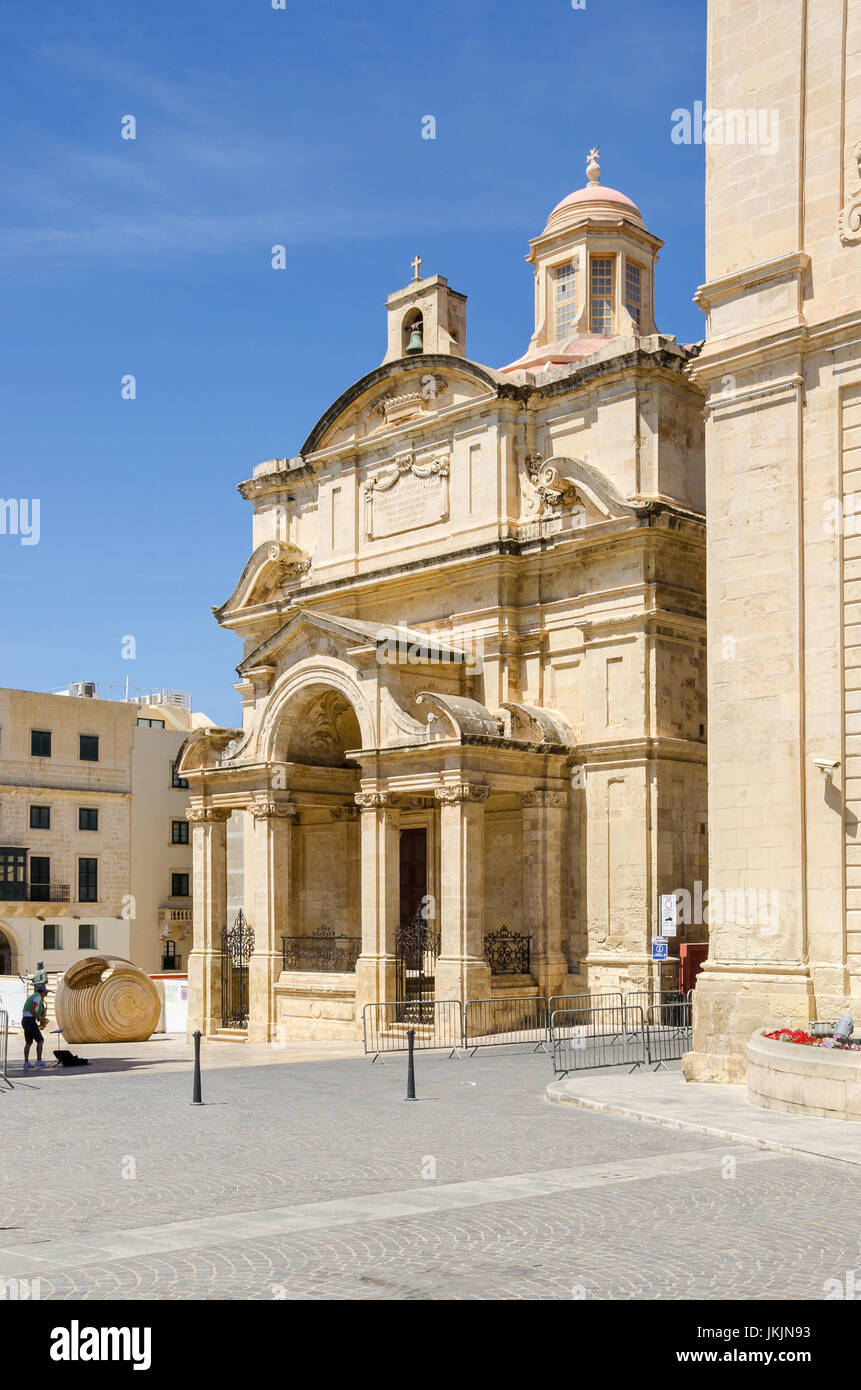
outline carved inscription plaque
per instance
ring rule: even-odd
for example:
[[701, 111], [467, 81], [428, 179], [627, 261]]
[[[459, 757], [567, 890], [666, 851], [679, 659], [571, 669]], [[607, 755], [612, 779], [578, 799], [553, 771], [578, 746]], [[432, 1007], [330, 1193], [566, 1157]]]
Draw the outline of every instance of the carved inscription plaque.
[[411, 457], [395, 460], [394, 464], [368, 480], [365, 485], [366, 511], [366, 533], [369, 538], [378, 539], [437, 523], [448, 517], [448, 461], [439, 459], [427, 464], [418, 464]]

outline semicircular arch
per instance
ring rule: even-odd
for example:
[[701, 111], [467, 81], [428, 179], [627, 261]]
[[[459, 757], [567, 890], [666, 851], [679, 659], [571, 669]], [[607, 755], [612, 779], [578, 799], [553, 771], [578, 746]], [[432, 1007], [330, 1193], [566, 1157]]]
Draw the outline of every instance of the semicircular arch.
[[[270, 762], [291, 760], [284, 756], [285, 729], [289, 730], [296, 718], [319, 702], [327, 694], [338, 696], [348, 710], [344, 712], [337, 702], [330, 701], [322, 712], [326, 720], [335, 725], [340, 736], [349, 729], [351, 718], [359, 737], [359, 747], [375, 747], [377, 743], [375, 724], [370, 706], [356, 679], [354, 670], [346, 663], [330, 658], [309, 658], [293, 667], [279, 679], [270, 694], [256, 741], [256, 755], [261, 761]], [[321, 743], [325, 741], [325, 730], [317, 732]]]

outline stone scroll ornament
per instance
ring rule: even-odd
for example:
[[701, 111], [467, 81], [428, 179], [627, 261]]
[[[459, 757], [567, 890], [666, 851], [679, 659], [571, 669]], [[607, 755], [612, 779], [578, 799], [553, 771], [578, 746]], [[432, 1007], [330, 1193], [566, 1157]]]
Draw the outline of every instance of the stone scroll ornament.
[[148, 1040], [158, 1024], [161, 1013], [161, 1001], [154, 983], [140, 967], [122, 958], [99, 955], [87, 957], [71, 966], [60, 981], [55, 997], [55, 1010], [57, 1023], [67, 1043], [128, 1043]]
[[855, 144], [854, 155], [856, 174], [856, 186], [850, 190], [848, 200], [840, 212], [838, 228], [840, 241], [844, 245], [853, 245], [861, 242], [861, 140]]
[[527, 501], [527, 511], [538, 515], [549, 514], [554, 515], [563, 509], [582, 507], [582, 502], [578, 494], [573, 480], [563, 476], [554, 464], [545, 462], [542, 455], [530, 452], [525, 459], [528, 477], [534, 493]]

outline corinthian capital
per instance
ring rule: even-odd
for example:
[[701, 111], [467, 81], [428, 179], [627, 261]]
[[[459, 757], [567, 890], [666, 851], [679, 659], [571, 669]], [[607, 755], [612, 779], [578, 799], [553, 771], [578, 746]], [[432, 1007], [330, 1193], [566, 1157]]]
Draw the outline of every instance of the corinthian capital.
[[363, 791], [354, 794], [355, 803], [361, 810], [392, 809], [398, 806], [399, 802], [393, 793], [384, 790], [382, 791]]
[[296, 804], [284, 799], [279, 799], [266, 795], [258, 795], [253, 798], [248, 809], [255, 820], [274, 818], [285, 818], [294, 816], [298, 810]]
[[191, 807], [186, 810], [186, 819], [194, 823], [201, 823], [226, 822], [229, 818], [232, 811], [228, 808], [206, 806], [202, 807]]
[[490, 796], [490, 787], [483, 784], [471, 782], [445, 785], [434, 789], [434, 795], [442, 804], [453, 804], [466, 801], [477, 802], [484, 802]]
[[550, 807], [560, 808], [568, 806], [568, 793], [564, 791], [558, 791], [541, 789], [519, 794], [518, 798], [521, 806], [525, 808], [534, 807]]

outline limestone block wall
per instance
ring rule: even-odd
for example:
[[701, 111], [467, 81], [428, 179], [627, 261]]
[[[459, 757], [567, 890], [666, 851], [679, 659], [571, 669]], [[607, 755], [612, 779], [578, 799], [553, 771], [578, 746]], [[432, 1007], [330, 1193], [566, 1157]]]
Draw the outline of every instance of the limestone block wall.
[[[817, 941], [823, 960], [836, 963], [846, 959], [849, 994], [861, 1000], [861, 384], [846, 387], [841, 397], [840, 428], [842, 479], [840, 519], [842, 523], [842, 642], [844, 657], [843, 700], [845, 791], [843, 851], [845, 891], [845, 940], [843, 936], [837, 876], [820, 889], [820, 916], [828, 922], [828, 930], [817, 931]], [[839, 813], [839, 791], [834, 799]]]
[[522, 862], [522, 814], [518, 808], [513, 807], [496, 811], [486, 810], [485, 817], [484, 848], [485, 858], [484, 887], [484, 913], [485, 933], [496, 932], [504, 925], [514, 932], [523, 931], [523, 894], [529, 892], [529, 884], [524, 884], [522, 876], [517, 870]]
[[[723, 111], [746, 108], [768, 117], [780, 140], [770, 151], [755, 139], [707, 147], [707, 280], [700, 297], [708, 313], [708, 339], [693, 372], [709, 391], [706, 444], [709, 529], [709, 727], [711, 886], [726, 892], [779, 894], [778, 920], [752, 922], [736, 911], [711, 931], [710, 961], [698, 984], [691, 1075], [741, 1075], [744, 1037], [754, 1027], [837, 1013], [858, 989], [854, 958], [854, 726], [858, 541], [844, 514], [851, 510], [861, 337], [860, 241], [841, 237], [841, 213], [860, 182], [858, 143], [861, 139], [861, 11], [843, 0], [768, 0], [753, 7], [735, 0], [714, 0], [710, 6], [708, 106]], [[834, 762], [828, 777], [814, 764], [817, 758]]]
[[302, 812], [293, 833], [293, 889], [291, 901], [294, 916], [290, 934], [312, 935], [322, 924], [337, 935], [361, 936], [360, 826], [358, 820], [333, 821], [328, 811], [309, 810]]

